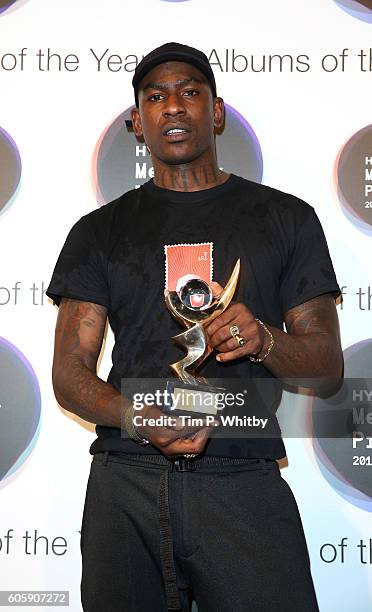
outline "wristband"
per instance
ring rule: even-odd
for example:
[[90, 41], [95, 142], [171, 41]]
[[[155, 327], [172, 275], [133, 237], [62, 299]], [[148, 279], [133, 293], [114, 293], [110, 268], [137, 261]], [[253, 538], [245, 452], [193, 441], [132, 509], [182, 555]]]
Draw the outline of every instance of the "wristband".
[[128, 434], [128, 435], [132, 440], [141, 445], [149, 444], [149, 440], [141, 436], [136, 429], [133, 421], [134, 411], [133, 405], [124, 410], [124, 418], [123, 416], [124, 424], [124, 428]]
[[262, 357], [259, 358], [248, 355], [249, 358], [252, 362], [259, 363], [265, 360], [270, 353], [274, 345], [274, 340], [273, 336], [271, 332], [267, 327], [260, 319], [256, 318], [254, 319], [264, 328], [265, 332], [269, 335], [270, 339], [270, 342], [268, 347], [265, 353]]

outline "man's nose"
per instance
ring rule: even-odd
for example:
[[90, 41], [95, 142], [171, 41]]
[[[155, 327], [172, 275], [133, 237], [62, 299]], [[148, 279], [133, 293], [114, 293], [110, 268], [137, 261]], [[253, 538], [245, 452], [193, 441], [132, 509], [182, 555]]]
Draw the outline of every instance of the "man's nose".
[[181, 96], [176, 93], [174, 94], [169, 94], [166, 100], [165, 106], [163, 108], [163, 112], [164, 116], [174, 116], [181, 115], [185, 113], [185, 109], [183, 100]]

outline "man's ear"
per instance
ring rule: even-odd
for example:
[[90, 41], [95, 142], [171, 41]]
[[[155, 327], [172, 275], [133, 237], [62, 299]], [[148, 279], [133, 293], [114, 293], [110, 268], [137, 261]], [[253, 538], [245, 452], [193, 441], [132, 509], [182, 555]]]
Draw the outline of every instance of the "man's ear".
[[143, 137], [143, 134], [141, 121], [139, 113], [139, 109], [137, 107], [133, 109], [132, 108], [131, 114], [133, 129], [134, 132], [137, 137]]
[[224, 123], [225, 114], [225, 110], [224, 103], [223, 99], [219, 97], [216, 97], [213, 102], [214, 122], [214, 127], [218, 129], [222, 127]]

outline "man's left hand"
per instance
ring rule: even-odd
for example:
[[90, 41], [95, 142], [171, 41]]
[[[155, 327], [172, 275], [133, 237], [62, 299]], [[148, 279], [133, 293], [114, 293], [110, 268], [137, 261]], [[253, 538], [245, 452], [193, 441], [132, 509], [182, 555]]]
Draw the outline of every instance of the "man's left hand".
[[[230, 305], [227, 309], [205, 328], [209, 345], [220, 353], [216, 358], [220, 362], [230, 361], [248, 355], [252, 355], [256, 356], [265, 351], [270, 341], [268, 334], [264, 331], [263, 327], [256, 321], [254, 316], [247, 306], [242, 303], [235, 303]], [[233, 325], [239, 327], [239, 336], [244, 338], [246, 342], [243, 346], [239, 346], [236, 339], [232, 335], [230, 329]], [[217, 296], [223, 290], [218, 283], [212, 282], [213, 295]]]

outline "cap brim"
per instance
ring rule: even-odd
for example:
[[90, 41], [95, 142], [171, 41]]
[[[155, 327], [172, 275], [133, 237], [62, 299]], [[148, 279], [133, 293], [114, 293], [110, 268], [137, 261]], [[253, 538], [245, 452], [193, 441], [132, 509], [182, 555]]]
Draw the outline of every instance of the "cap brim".
[[155, 58], [149, 60], [143, 68], [143, 69], [138, 72], [133, 79], [132, 83], [135, 91], [139, 88], [138, 87], [147, 74], [155, 67], [163, 63], [170, 61], [181, 61], [192, 65], [201, 71], [205, 77], [207, 82], [211, 85], [214, 95], [216, 92], [216, 88], [215, 84], [211, 79], [211, 75], [203, 62], [198, 60], [198, 58], [192, 57], [188, 53], [180, 51], [170, 52], [165, 51], [165, 52]]

